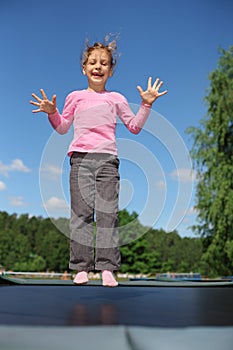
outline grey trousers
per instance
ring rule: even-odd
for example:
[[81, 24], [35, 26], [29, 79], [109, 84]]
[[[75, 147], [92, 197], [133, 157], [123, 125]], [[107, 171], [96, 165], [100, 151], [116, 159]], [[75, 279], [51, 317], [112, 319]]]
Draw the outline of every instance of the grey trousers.
[[[79, 271], [106, 270], [114, 271], [120, 269], [120, 255], [118, 233], [118, 209], [119, 187], [119, 160], [115, 155], [100, 153], [84, 153], [74, 152], [70, 160], [71, 169], [70, 172], [70, 187], [71, 207], [70, 230], [70, 259], [69, 268]], [[96, 227], [94, 223], [96, 220]]]

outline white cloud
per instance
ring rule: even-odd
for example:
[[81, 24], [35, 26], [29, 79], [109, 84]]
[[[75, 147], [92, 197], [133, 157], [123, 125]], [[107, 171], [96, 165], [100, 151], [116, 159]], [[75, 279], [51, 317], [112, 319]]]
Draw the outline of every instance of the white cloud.
[[198, 210], [193, 206], [191, 207], [185, 212], [183, 213], [187, 216], [197, 215], [198, 214]]
[[41, 170], [43, 170], [41, 171], [50, 177], [50, 178], [54, 179], [59, 177], [63, 173], [63, 169], [54, 165], [50, 164], [46, 164]]
[[6, 186], [4, 182], [0, 181], [0, 191], [2, 191], [6, 189]]
[[67, 203], [64, 199], [60, 199], [54, 196], [53, 196], [44, 203], [44, 208], [45, 206], [46, 210], [57, 210], [57, 209], [61, 210], [65, 210], [69, 209], [69, 207]]
[[0, 161], [0, 174], [1, 174], [7, 177], [8, 176], [9, 166], [5, 165]]
[[172, 178], [183, 183], [187, 183], [194, 182], [196, 179], [195, 173], [192, 169], [188, 168], [178, 168], [180, 169], [176, 169], [171, 173], [170, 174], [171, 178]]
[[158, 180], [160, 181], [157, 181], [156, 185], [159, 190], [165, 190], [166, 188], [166, 182], [162, 180]]
[[7, 177], [9, 172], [16, 171], [22, 172], [26, 173], [31, 171], [28, 167], [24, 165], [23, 161], [20, 159], [14, 159], [10, 165], [3, 164], [0, 160], [0, 174], [1, 174], [6, 177]]
[[30, 169], [24, 165], [22, 160], [20, 159], [17, 159], [13, 160], [13, 161], [11, 165], [11, 169], [12, 171], [16, 171], [25, 172], [25, 173], [30, 172]]
[[185, 211], [183, 211], [183, 217], [182, 222], [188, 224], [192, 223], [194, 218], [197, 216], [198, 212], [198, 210], [193, 206], [191, 207]]
[[183, 216], [182, 223], [189, 226], [195, 224], [195, 220], [198, 214], [198, 210], [193, 206], [191, 207], [185, 211], [182, 212]]
[[0, 181], [0, 191], [4, 191], [6, 188], [6, 184], [2, 181]]
[[10, 197], [10, 205], [13, 206], [19, 207], [27, 205], [26, 204], [22, 196], [18, 196], [14, 197]]

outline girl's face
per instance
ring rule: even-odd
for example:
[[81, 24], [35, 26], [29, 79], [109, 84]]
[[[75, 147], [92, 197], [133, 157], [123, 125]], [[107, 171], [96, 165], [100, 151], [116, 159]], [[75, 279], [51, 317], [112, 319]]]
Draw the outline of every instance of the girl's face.
[[88, 88], [89, 90], [93, 90], [97, 92], [106, 91], [105, 86], [108, 79], [112, 74], [111, 59], [110, 55], [106, 49], [94, 49], [90, 54], [85, 65], [83, 67], [83, 75], [87, 75], [88, 83]]

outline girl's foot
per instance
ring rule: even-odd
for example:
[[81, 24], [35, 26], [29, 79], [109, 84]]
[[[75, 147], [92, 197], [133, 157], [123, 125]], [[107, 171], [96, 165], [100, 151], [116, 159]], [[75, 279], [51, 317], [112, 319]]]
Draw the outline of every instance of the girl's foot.
[[85, 271], [80, 271], [82, 272], [78, 272], [75, 277], [73, 281], [74, 283], [79, 285], [86, 284], [88, 281], [88, 273]]
[[112, 272], [108, 270], [103, 270], [102, 273], [102, 285], [108, 287], [115, 287], [119, 284], [118, 283], [115, 279]]

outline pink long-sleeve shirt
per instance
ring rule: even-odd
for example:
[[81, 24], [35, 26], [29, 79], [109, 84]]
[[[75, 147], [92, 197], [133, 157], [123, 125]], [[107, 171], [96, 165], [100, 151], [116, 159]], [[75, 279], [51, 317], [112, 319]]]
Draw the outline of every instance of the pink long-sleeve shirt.
[[131, 133], [137, 134], [140, 132], [148, 117], [150, 112], [150, 107], [146, 106], [142, 104], [135, 117], [125, 97], [119, 93], [106, 91], [99, 93], [86, 90], [82, 90], [72, 92], [67, 96], [62, 114], [57, 110], [54, 114], [47, 115], [52, 126], [58, 133], [63, 134], [67, 133], [72, 123], [74, 127], [74, 136], [68, 150], [68, 155], [71, 156], [73, 152], [108, 153], [117, 155], [116, 138], [115, 133], [117, 121], [116, 122], [117, 114]]

